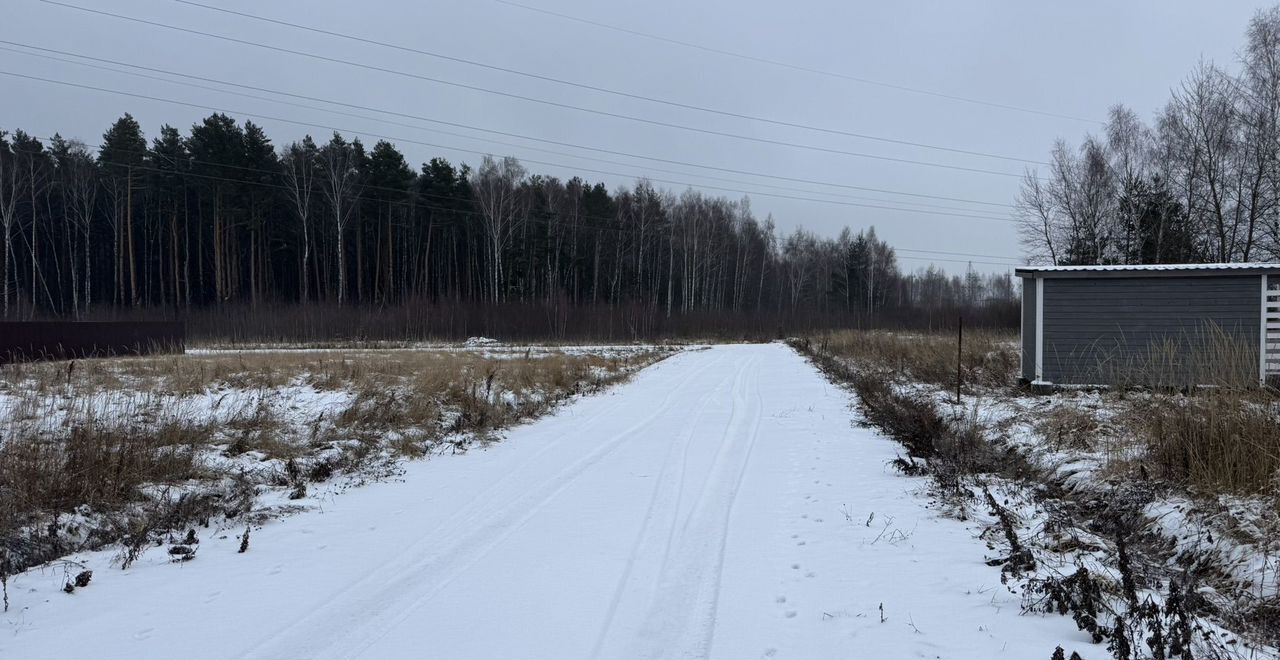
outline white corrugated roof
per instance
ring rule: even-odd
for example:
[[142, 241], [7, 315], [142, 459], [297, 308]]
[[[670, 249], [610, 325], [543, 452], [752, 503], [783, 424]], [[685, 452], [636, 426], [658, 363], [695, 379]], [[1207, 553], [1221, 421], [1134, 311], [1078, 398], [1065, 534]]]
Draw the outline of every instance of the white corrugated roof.
[[1136, 271], [1140, 272], [1226, 270], [1280, 270], [1280, 263], [1208, 263], [1206, 264], [1161, 264], [1139, 265], [1084, 265], [1062, 266], [1021, 266], [1016, 268], [1017, 271], [1042, 272], [1048, 273], [1061, 272], [1123, 272]]

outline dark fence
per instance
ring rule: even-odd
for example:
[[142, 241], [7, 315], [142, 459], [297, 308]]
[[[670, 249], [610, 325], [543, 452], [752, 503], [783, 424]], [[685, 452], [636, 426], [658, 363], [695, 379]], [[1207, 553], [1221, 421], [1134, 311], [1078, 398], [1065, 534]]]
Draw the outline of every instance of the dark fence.
[[50, 360], [158, 353], [182, 353], [185, 349], [185, 327], [182, 321], [87, 321], [81, 322], [59, 321], [0, 322], [0, 363], [37, 360]]

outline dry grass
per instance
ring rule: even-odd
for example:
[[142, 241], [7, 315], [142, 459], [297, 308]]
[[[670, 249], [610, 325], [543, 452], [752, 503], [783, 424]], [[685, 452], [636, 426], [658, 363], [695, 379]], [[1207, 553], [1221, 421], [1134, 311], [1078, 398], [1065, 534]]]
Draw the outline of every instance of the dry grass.
[[[997, 451], [983, 438], [984, 430], [975, 412], [945, 410], [935, 398], [924, 392], [904, 390], [897, 386], [895, 374], [887, 370], [851, 367], [847, 359], [834, 357], [828, 353], [814, 353], [812, 342], [806, 348], [803, 344], [796, 347], [808, 353], [818, 367], [834, 379], [850, 384], [857, 394], [860, 407], [868, 421], [884, 430], [906, 447], [909, 460], [898, 459], [897, 466], [906, 473], [930, 472], [943, 490], [956, 490], [965, 476], [1002, 469], [1017, 471], [1027, 469], [1018, 456]], [[923, 466], [914, 462], [917, 458], [926, 462]]]
[[1120, 382], [1110, 397], [1116, 400], [1133, 381], [1154, 388], [1140, 396], [1127, 396], [1115, 402], [1123, 412], [1121, 422], [1141, 448], [1140, 472], [1207, 493], [1253, 494], [1274, 492], [1280, 482], [1280, 413], [1275, 390], [1259, 386], [1257, 346], [1231, 336], [1216, 325], [1208, 324], [1195, 332], [1154, 345], [1128, 375], [1130, 382]]
[[[376, 459], [380, 467], [403, 457], [418, 458], [446, 439], [456, 447], [492, 439], [495, 430], [541, 414], [575, 394], [597, 390], [666, 355], [657, 351], [632, 351], [615, 357], [550, 350], [500, 359], [458, 350], [345, 350], [341, 351], [261, 351], [18, 364], [0, 367], [0, 563], [8, 567], [29, 565], [74, 548], [46, 534], [46, 522], [74, 512], [78, 516], [106, 516], [115, 530], [97, 529], [95, 539], [140, 538], [180, 523], [182, 508], [150, 499], [157, 487], [176, 486], [196, 494], [244, 481], [238, 492], [252, 492], [254, 485], [288, 486], [304, 494], [306, 481], [323, 481], [339, 473], [360, 471]], [[206, 519], [210, 510], [245, 513], [249, 506], [198, 508]], [[135, 519], [153, 509], [165, 522]]]
[[63, 438], [49, 439], [29, 436], [9, 437], [0, 451], [0, 481], [6, 485], [0, 493], [0, 508], [13, 512], [38, 510], [69, 511], [80, 505], [103, 508], [138, 499], [142, 485], [173, 483], [202, 476], [203, 472], [196, 459], [200, 446], [209, 441], [208, 428], [174, 420], [150, 429], [89, 424], [72, 426]]
[[1138, 399], [1132, 402], [1125, 416], [1127, 425], [1146, 448], [1144, 463], [1150, 466], [1154, 476], [1193, 487], [1203, 492], [1264, 493], [1275, 492], [1280, 474], [1280, 408], [1271, 393], [1256, 389], [1215, 388], [1192, 395], [1165, 395]]
[[[953, 333], [919, 333], [847, 330], [817, 335], [812, 341], [819, 352], [852, 361], [860, 367], [880, 369], [904, 375], [913, 380], [946, 388], [955, 388], [957, 373], [957, 335]], [[973, 330], [964, 333], [960, 367], [965, 386], [1002, 387], [1012, 385], [1016, 380], [1019, 363], [1018, 334], [1005, 331]]]
[[11, 393], [25, 398], [71, 391], [83, 396], [116, 391], [137, 391], [176, 396], [190, 396], [214, 390], [268, 390], [301, 383], [323, 390], [383, 391], [408, 385], [415, 393], [444, 391], [451, 384], [469, 384], [494, 377], [493, 387], [517, 392], [572, 387], [574, 383], [593, 380], [596, 373], [613, 373], [653, 361], [659, 355], [653, 351], [639, 351], [617, 357], [551, 351], [504, 359], [489, 358], [479, 353], [436, 350], [414, 351], [343, 350], [335, 351], [264, 351], [26, 363], [0, 366], [0, 395]]
[[1207, 322], [1198, 328], [1159, 340], [1133, 355], [1096, 355], [1098, 361], [1096, 382], [1109, 385], [1114, 391], [1137, 387], [1172, 388], [1182, 389], [1206, 386], [1221, 388], [1250, 389], [1258, 387], [1259, 356], [1257, 343], [1240, 340], [1215, 323]]
[[1092, 411], [1071, 405], [1062, 405], [1054, 408], [1047, 412], [1034, 425], [1035, 431], [1057, 449], [1089, 449], [1095, 446], [1100, 433], [1101, 425], [1096, 414]]
[[[1215, 325], [1207, 325], [1197, 331], [1159, 343], [1124, 363], [1104, 359], [1097, 369], [1114, 385], [1102, 394], [1102, 405], [1119, 411], [1105, 426], [1094, 412], [1067, 403], [1037, 410], [1029, 425], [1059, 450], [1102, 450], [1107, 456], [1109, 472], [1133, 478], [1153, 478], [1211, 493], [1274, 493], [1280, 479], [1280, 408], [1275, 391], [1257, 386], [1257, 347], [1239, 341]], [[952, 391], [956, 381], [956, 339], [954, 334], [893, 333], [880, 331], [844, 331], [812, 337], [811, 349], [882, 381], [913, 381]], [[965, 385], [998, 390], [1015, 382], [1018, 366], [1018, 347], [1014, 333], [979, 331], [966, 333], [962, 363]], [[898, 421], [896, 426], [931, 425], [922, 410], [915, 421]], [[869, 384], [858, 387], [864, 399], [883, 400]], [[907, 437], [926, 433], [906, 432]]]
[[[125, 511], [134, 504], [147, 501], [147, 488], [176, 485], [214, 477], [199, 458], [212, 436], [211, 426], [174, 415], [149, 411], [150, 415], [121, 416], [99, 415], [90, 406], [67, 417], [67, 424], [53, 433], [29, 420], [13, 420], [0, 427], [4, 438], [0, 450], [0, 578], [76, 549], [60, 536], [59, 517], [71, 513], [90, 515]], [[106, 530], [90, 530], [82, 539], [95, 546], [119, 537], [129, 526], [126, 518], [105, 518]], [[166, 514], [175, 523], [183, 522]], [[170, 506], [165, 511], [180, 511]]]

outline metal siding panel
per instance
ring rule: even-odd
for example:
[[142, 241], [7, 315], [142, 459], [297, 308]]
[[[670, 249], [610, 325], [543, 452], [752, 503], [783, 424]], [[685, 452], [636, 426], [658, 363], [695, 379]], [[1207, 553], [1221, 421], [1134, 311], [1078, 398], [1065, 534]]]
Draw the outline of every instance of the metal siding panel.
[[1036, 306], [1035, 295], [1036, 289], [1035, 280], [1024, 280], [1022, 288], [1022, 298], [1021, 369], [1022, 377], [1028, 381], [1035, 380], [1035, 335], [1036, 329], [1035, 316]]
[[[1045, 278], [1043, 328], [1045, 381], [1066, 384], [1106, 384], [1118, 378], [1137, 376], [1138, 366], [1150, 357], [1152, 349], [1170, 341], [1181, 347], [1197, 342], [1211, 322], [1255, 352], [1259, 344], [1260, 312], [1258, 300], [1258, 275], [1231, 275], [1213, 277]], [[1195, 351], [1178, 350], [1171, 353], [1181, 360]], [[1189, 364], [1179, 363], [1174, 369], [1189, 369]]]

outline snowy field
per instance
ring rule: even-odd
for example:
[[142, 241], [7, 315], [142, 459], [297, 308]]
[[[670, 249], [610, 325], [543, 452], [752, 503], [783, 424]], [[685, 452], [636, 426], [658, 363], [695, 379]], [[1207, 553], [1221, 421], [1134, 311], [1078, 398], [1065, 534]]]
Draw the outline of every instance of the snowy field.
[[925, 479], [903, 477], [888, 466], [902, 447], [858, 423], [848, 391], [834, 386], [788, 347], [772, 343], [682, 352], [639, 372], [631, 382], [579, 400], [538, 421], [510, 430], [504, 442], [406, 464], [398, 477], [320, 498], [299, 514], [254, 526], [243, 554], [242, 528], [197, 528], [198, 559], [177, 562], [160, 547], [146, 553], [125, 571], [116, 566], [116, 551], [81, 553], [70, 557], [94, 572], [91, 584], [66, 595], [64, 568], [35, 569], [11, 579], [0, 649], [3, 658], [139, 658], [177, 654], [189, 658], [910, 658], [1048, 658], [1059, 643], [1094, 658], [1104, 654], [1066, 617], [1021, 614], [1021, 597], [1002, 586], [999, 571], [984, 564], [989, 552], [978, 525], [953, 520], [926, 506]]

